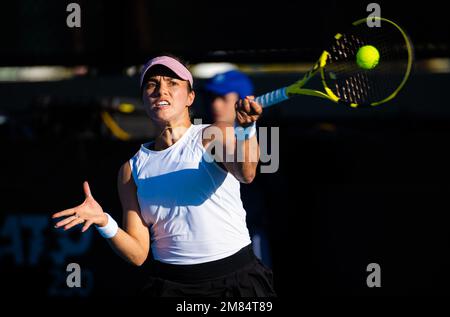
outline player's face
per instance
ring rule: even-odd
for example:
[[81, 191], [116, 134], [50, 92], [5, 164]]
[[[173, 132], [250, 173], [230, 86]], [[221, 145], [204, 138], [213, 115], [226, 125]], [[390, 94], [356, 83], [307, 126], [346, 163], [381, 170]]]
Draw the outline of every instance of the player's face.
[[152, 120], [165, 123], [180, 119], [185, 115], [189, 116], [188, 108], [192, 103], [194, 99], [194, 92], [189, 91], [189, 82], [168, 76], [156, 75], [149, 78], [142, 92], [143, 103], [147, 113]]
[[228, 122], [232, 123], [235, 119], [235, 107], [236, 103], [239, 99], [238, 93], [231, 92], [225, 95], [214, 96], [211, 103], [212, 110], [212, 114], [214, 122]]

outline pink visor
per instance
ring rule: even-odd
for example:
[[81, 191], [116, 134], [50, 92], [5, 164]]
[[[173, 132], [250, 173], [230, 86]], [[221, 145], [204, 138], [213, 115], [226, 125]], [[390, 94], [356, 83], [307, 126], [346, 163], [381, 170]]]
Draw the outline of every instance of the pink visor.
[[167, 56], [160, 56], [152, 59], [147, 62], [143, 68], [141, 73], [140, 80], [140, 87], [142, 88], [144, 78], [147, 71], [152, 67], [156, 65], [161, 65], [165, 66], [171, 70], [179, 77], [183, 80], [189, 81], [192, 89], [193, 87], [193, 79], [192, 75], [186, 67], [174, 58]]

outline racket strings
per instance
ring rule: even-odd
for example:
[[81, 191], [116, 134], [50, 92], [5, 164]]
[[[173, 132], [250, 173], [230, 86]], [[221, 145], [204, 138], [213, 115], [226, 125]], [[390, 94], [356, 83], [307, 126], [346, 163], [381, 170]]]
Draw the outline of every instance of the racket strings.
[[365, 45], [360, 39], [352, 35], [350, 42], [345, 35], [342, 40], [338, 40], [336, 44], [332, 46], [332, 59], [337, 62], [336, 67], [332, 74], [335, 76], [343, 79], [335, 82], [335, 94], [346, 102], [355, 102], [361, 100], [365, 100], [367, 97], [366, 91], [368, 86], [367, 77], [360, 72], [356, 72], [357, 69], [350, 69], [351, 65], [343, 65], [340, 61], [349, 59], [355, 55], [355, 45], [359, 47]]
[[[381, 28], [370, 28], [365, 25], [354, 27], [351, 32], [342, 34], [339, 38], [334, 41], [329, 51], [330, 55], [327, 63], [325, 81], [334, 94], [345, 102], [360, 104], [369, 104], [383, 99], [389, 96], [398, 86], [402, 80], [402, 76], [394, 76], [396, 69], [393, 68], [398, 68], [397, 73], [402, 75], [407, 65], [408, 54], [406, 44], [400, 32], [386, 22]], [[370, 70], [362, 69], [356, 62], [356, 56], [358, 49], [365, 45], [372, 45], [376, 47], [380, 54], [380, 59], [379, 63], [375, 68]]]

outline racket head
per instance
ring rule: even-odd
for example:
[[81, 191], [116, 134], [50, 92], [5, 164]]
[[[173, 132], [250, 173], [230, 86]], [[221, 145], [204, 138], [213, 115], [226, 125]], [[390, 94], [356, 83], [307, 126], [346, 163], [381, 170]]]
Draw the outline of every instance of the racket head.
[[[325, 51], [327, 58], [326, 64], [320, 71], [325, 92], [331, 100], [356, 108], [380, 105], [394, 98], [404, 86], [410, 74], [414, 57], [412, 44], [406, 32], [397, 24], [387, 19], [379, 17], [373, 17], [381, 23], [381, 27], [369, 27], [366, 18], [355, 21], [352, 26], [346, 32], [336, 34], [329, 49]], [[377, 65], [371, 69], [365, 69], [358, 66], [356, 56], [359, 49], [366, 45], [374, 46], [378, 50], [380, 57]]]

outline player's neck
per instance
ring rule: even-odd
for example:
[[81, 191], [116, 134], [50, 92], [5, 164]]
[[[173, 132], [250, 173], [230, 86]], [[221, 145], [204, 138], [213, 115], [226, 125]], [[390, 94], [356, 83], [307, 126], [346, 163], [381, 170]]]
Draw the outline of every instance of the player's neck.
[[188, 119], [187, 121], [179, 122], [168, 123], [165, 125], [160, 127], [159, 130], [158, 137], [155, 138], [154, 148], [156, 151], [165, 149], [176, 143], [186, 132], [188, 128], [192, 125]]

